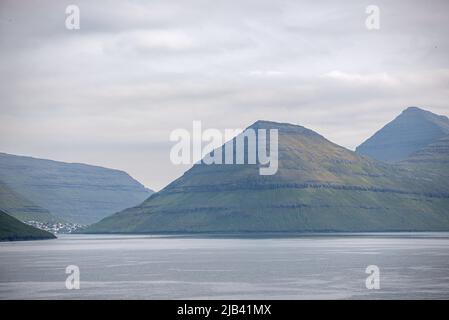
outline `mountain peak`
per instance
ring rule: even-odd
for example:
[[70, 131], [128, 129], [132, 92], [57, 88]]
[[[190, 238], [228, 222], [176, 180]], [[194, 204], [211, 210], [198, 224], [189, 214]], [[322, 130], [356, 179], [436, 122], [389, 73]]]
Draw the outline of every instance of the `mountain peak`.
[[401, 112], [403, 113], [420, 112], [430, 112], [428, 111], [415, 106], [411, 106], [409, 107], [408, 107], [404, 110]]
[[358, 153], [366, 155], [382, 161], [392, 162], [404, 160], [414, 153], [426, 146], [449, 134], [449, 120], [446, 116], [438, 115], [426, 110], [413, 106], [406, 109], [398, 116], [393, 120], [360, 145], [356, 150]]
[[316, 132], [312, 130], [302, 126], [289, 123], [269, 121], [263, 120], [258, 120], [246, 129], [267, 129], [265, 130], [276, 129], [282, 133], [289, 134], [300, 134], [319, 137], [325, 139], [321, 135]]
[[427, 110], [415, 106], [411, 106], [402, 111], [402, 112], [399, 116], [399, 117], [404, 115], [408, 116], [420, 116], [427, 117], [432, 120], [432, 119], [436, 119], [449, 121], [447, 117], [443, 115], [439, 115]]
[[305, 128], [301, 126], [288, 123], [279, 122], [264, 120], [258, 120], [248, 127], [248, 128], [259, 129], [271, 129], [275, 128], [279, 129], [286, 128], [300, 128], [304, 129]]

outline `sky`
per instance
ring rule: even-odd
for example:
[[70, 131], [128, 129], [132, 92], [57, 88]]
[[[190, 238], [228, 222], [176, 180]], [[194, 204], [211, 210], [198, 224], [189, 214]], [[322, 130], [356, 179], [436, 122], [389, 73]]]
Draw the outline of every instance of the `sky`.
[[[152, 190], [159, 190], [182, 174], [189, 167], [171, 164], [169, 154], [174, 143], [169, 140], [170, 133], [177, 128], [192, 130], [193, 120], [200, 120], [204, 129], [244, 128], [261, 119], [302, 125], [320, 133], [330, 140], [352, 150], [409, 106], [418, 106], [439, 114], [449, 115], [449, 1], [359, 1], [235, 0], [131, 1], [18, 1], [0, 0], [0, 152], [97, 165], [123, 170]], [[66, 29], [67, 5], [77, 5], [80, 10], [80, 30]], [[369, 30], [365, 24], [369, 4], [379, 7], [380, 29]]]

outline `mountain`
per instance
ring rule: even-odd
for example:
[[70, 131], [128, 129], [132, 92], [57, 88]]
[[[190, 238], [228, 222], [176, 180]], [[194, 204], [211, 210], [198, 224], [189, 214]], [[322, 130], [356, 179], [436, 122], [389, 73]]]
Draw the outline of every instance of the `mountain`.
[[54, 235], [46, 231], [35, 228], [24, 223], [9, 215], [1, 209], [0, 211], [0, 241], [30, 240], [34, 240], [51, 239], [56, 238]]
[[439, 191], [442, 192], [449, 193], [449, 135], [448, 135], [430, 144], [414, 153], [405, 160], [398, 163], [398, 166], [403, 169], [408, 170], [410, 174], [413, 174], [414, 178], [418, 181], [425, 183], [429, 182], [438, 187]]
[[449, 172], [441, 170], [439, 170], [443, 168], [440, 166], [447, 166], [449, 163], [449, 135], [448, 135], [441, 138], [419, 150], [414, 153], [402, 162], [405, 163], [419, 165], [426, 167], [429, 169], [437, 169], [440, 173], [444, 174]]
[[449, 134], [449, 119], [445, 116], [437, 115], [431, 112], [415, 107], [410, 107], [405, 110], [397, 117], [356, 148], [356, 152], [366, 155], [378, 160], [389, 162], [394, 162], [404, 160], [409, 156], [428, 145]]
[[96, 166], [74, 163], [68, 163], [0, 153], [0, 180], [7, 184], [15, 193], [19, 194], [35, 204], [50, 211], [53, 215], [66, 221], [81, 224], [89, 224], [97, 221], [104, 217], [113, 213], [138, 204], [147, 198], [152, 192], [131, 177], [126, 172]]
[[[410, 164], [392, 165], [374, 160], [346, 149], [331, 142], [311, 130], [295, 125], [262, 121], [257, 121], [249, 129], [279, 129], [278, 170], [275, 175], [267, 176], [259, 175], [259, 164], [250, 165], [196, 164], [182, 176], [138, 206], [114, 214], [89, 227], [87, 233], [115, 233], [214, 232], [280, 232], [335, 231], [372, 231], [449, 230], [449, 193], [441, 192], [439, 186], [430, 178], [418, 180]], [[214, 152], [222, 152], [222, 147]]]
[[62, 222], [60, 218], [57, 218], [51, 214], [48, 210], [41, 207], [32, 202], [14, 191], [2, 181], [0, 181], [0, 210], [5, 211], [12, 216], [22, 221], [37, 221], [45, 223], [49, 223]]

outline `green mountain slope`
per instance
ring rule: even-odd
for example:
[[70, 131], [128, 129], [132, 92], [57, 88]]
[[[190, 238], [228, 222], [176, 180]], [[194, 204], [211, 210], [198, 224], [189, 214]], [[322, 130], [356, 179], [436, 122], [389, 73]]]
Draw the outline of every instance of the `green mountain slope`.
[[117, 232], [134, 233], [183, 232], [252, 232], [346, 231], [449, 230], [449, 194], [444, 192], [430, 179], [423, 181], [416, 179], [410, 166], [394, 166], [368, 158], [334, 144], [316, 133], [301, 126], [260, 121], [249, 128], [279, 129], [279, 169], [274, 176], [259, 176], [258, 165], [213, 165], [197, 164], [182, 176], [138, 206], [128, 209], [106, 218], [90, 227], [86, 232], [99, 233]]
[[47, 210], [35, 204], [21, 195], [14, 191], [2, 181], [0, 181], [0, 210], [6, 211], [12, 216], [22, 221], [37, 221], [47, 223], [61, 222], [63, 220], [54, 216]]
[[444, 116], [437, 115], [431, 112], [415, 107], [410, 107], [405, 110], [396, 118], [381, 129], [359, 146], [357, 147], [356, 152], [382, 161], [393, 162], [404, 160], [416, 152], [428, 145], [449, 134], [449, 119]]
[[408, 158], [402, 162], [405, 163], [424, 166], [430, 169], [441, 169], [449, 163], [449, 135], [448, 135], [441, 138], [421, 149], [416, 152], [408, 157]]
[[[430, 188], [438, 188], [439, 192], [449, 193], [449, 135], [448, 135], [427, 146], [411, 155], [410, 157], [405, 160], [398, 163], [398, 166], [408, 171], [417, 181], [426, 185]], [[429, 186], [430, 183], [433, 186]]]
[[13, 189], [37, 205], [47, 209], [55, 216], [69, 222], [87, 224], [95, 222], [108, 215], [131, 206], [137, 205], [147, 198], [152, 192], [124, 172], [95, 166], [73, 163], [67, 163], [0, 153], [0, 179]]
[[9, 215], [5, 211], [0, 210], [0, 241], [30, 240], [52, 239], [56, 237], [52, 234], [46, 231], [38, 229], [23, 223], [15, 218]]

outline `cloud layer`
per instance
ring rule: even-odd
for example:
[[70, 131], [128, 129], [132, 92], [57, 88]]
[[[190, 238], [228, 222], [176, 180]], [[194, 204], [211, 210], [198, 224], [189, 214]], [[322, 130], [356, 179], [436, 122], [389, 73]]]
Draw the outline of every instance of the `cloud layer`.
[[[170, 132], [177, 128], [191, 129], [193, 120], [201, 120], [205, 128], [244, 128], [259, 119], [296, 123], [318, 131], [332, 141], [352, 149], [409, 105], [421, 106], [437, 113], [448, 115], [449, 81], [449, 23], [446, 15], [449, 5], [448, 1], [379, 1], [375, 2], [345, 1], [337, 6], [335, 1], [267, 1], [261, 0], [211, 1], [54, 1], [0, 1], [0, 8], [0, 113], [0, 151], [74, 162], [86, 162], [125, 170], [149, 187], [159, 189], [181, 174], [187, 168], [170, 165]], [[65, 29], [65, 7], [70, 4], [78, 5], [81, 12], [81, 29], [74, 31]], [[367, 30], [365, 7], [373, 3], [380, 8], [380, 30]]]

